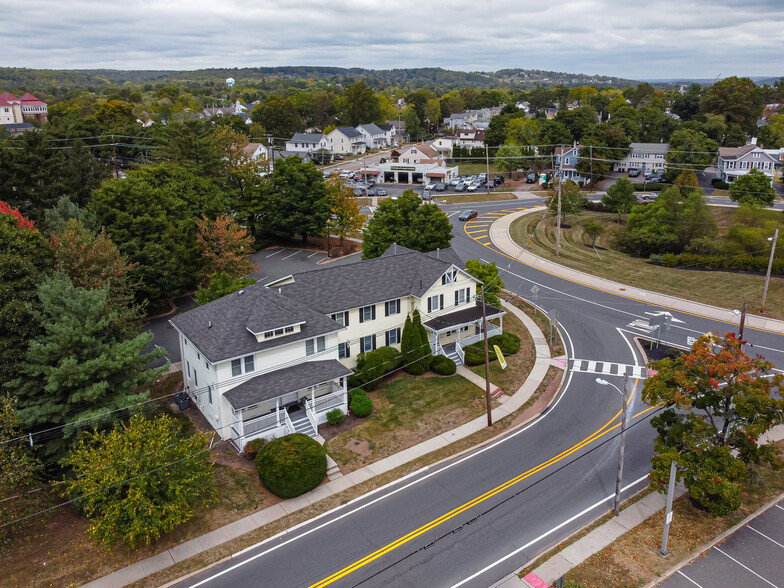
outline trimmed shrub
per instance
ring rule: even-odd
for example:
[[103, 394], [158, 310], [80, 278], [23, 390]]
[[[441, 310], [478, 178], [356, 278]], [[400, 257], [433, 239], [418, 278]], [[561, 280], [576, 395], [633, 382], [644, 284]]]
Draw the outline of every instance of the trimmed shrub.
[[711, 181], [711, 185], [716, 189], [727, 190], [729, 189], [729, 184], [719, 178], [713, 178]]
[[258, 438], [250, 441], [245, 445], [244, 452], [246, 456], [249, 460], [254, 460], [261, 448], [265, 446], [267, 442], [265, 438]]
[[294, 433], [271, 441], [258, 452], [255, 463], [261, 481], [270, 492], [282, 498], [294, 498], [318, 486], [324, 479], [327, 469], [326, 451], [318, 442], [304, 434]]
[[363, 387], [369, 390], [373, 390], [380, 384], [381, 380], [385, 374], [398, 368], [402, 362], [402, 356], [400, 352], [393, 347], [385, 346], [358, 356], [355, 372], [348, 380], [349, 387]]
[[451, 359], [443, 355], [438, 355], [433, 358], [430, 368], [433, 372], [442, 375], [451, 375], [455, 374], [457, 368], [455, 362]]
[[[473, 366], [480, 365], [484, 363], [484, 352], [483, 347], [477, 347], [477, 343], [464, 348], [464, 363], [469, 366]], [[482, 345], [481, 341], [479, 344]]]
[[348, 389], [348, 403], [350, 408], [353, 399], [357, 396], [366, 396], [366, 391], [361, 388], [357, 388], [353, 389]]
[[678, 263], [678, 256], [672, 253], [668, 253], [661, 256], [662, 257], [662, 261], [661, 265], [671, 268], [676, 266]]
[[[493, 336], [488, 339], [488, 349], [491, 362], [496, 359], [493, 349], [493, 345], [498, 345], [504, 355], [512, 355], [518, 352], [520, 347], [520, 338], [512, 333], [502, 333], [504, 334]], [[473, 366], [484, 364], [484, 341], [479, 341], [464, 348], [465, 356], [464, 361], [466, 365]]]
[[359, 418], [364, 418], [370, 415], [373, 407], [371, 399], [364, 394], [359, 395], [355, 393], [352, 398], [350, 408], [352, 413]]
[[661, 266], [663, 263], [663, 255], [659, 254], [650, 254], [649, 259], [649, 263], [653, 265]]
[[657, 191], [661, 192], [669, 187], [667, 184], [659, 183], [642, 183], [638, 184], [634, 184], [635, 191]]
[[345, 413], [339, 408], [336, 408], [331, 410], [326, 413], [326, 417], [327, 423], [334, 426], [338, 426], [342, 424], [346, 417]]
[[488, 341], [490, 348], [494, 345], [498, 345], [504, 355], [513, 355], [519, 351], [521, 342], [519, 337], [512, 333], [503, 333], [503, 334], [490, 337]]

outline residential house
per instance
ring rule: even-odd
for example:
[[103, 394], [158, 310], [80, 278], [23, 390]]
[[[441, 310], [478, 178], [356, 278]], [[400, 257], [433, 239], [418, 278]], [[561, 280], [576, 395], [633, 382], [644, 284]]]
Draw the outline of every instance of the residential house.
[[342, 127], [335, 129], [328, 134], [326, 138], [328, 142], [328, 149], [334, 154], [346, 154], [353, 155], [365, 153], [367, 148], [364, 136], [356, 129], [352, 127]]
[[410, 135], [406, 130], [406, 125], [405, 121], [399, 120], [394, 121], [390, 120], [391, 121], [387, 121], [387, 125], [394, 127], [394, 135], [396, 138], [396, 142], [399, 146], [411, 140]]
[[[269, 284], [256, 284], [170, 319], [179, 336], [185, 388], [195, 404], [223, 439], [231, 439], [240, 451], [253, 438], [278, 436], [297, 431], [316, 437], [318, 426], [326, 421], [326, 412], [335, 408], [347, 411], [347, 376], [351, 374], [359, 354], [386, 345], [399, 348], [406, 317], [419, 310], [432, 352], [463, 360], [463, 346], [482, 339], [482, 308], [475, 300], [478, 281], [463, 269], [463, 264], [451, 249], [422, 253], [393, 245], [381, 257], [342, 266], [331, 266], [289, 276]], [[502, 332], [504, 311], [487, 304], [488, 337]]]
[[4, 92], [0, 94], [0, 124], [14, 124], [18, 125], [28, 121], [28, 119], [33, 119], [42, 124], [47, 122], [47, 104], [28, 92], [19, 98], [8, 92]]
[[452, 154], [453, 146], [457, 143], [458, 139], [456, 136], [442, 136], [430, 141], [429, 145], [438, 152], [438, 153], [447, 158], [451, 158]]
[[463, 147], [484, 147], [485, 131], [483, 130], [471, 127], [473, 128], [461, 129], [457, 130], [456, 136], [458, 138], [454, 144]]
[[285, 150], [294, 153], [303, 153], [312, 154], [319, 150], [329, 150], [329, 142], [326, 136], [320, 133], [295, 133], [292, 138], [285, 142]]
[[719, 148], [716, 165], [720, 179], [728, 183], [734, 182], [738, 177], [748, 174], [751, 169], [756, 169], [772, 179], [774, 175], [775, 167], [777, 163], [775, 157], [767, 153], [754, 142], [751, 144], [740, 147], [723, 147]]
[[444, 118], [442, 122], [444, 127], [450, 129], [456, 129], [471, 128], [471, 124], [467, 122], [467, 115], [466, 111], [461, 113], [453, 113], [448, 117]]
[[360, 132], [364, 138], [367, 149], [381, 149], [392, 145], [387, 142], [386, 132], [378, 126], [372, 123], [357, 126], [356, 130]]
[[580, 151], [581, 147], [577, 142], [573, 146], [565, 147], [557, 147], [555, 150], [555, 159], [556, 175], [563, 180], [571, 180], [577, 183], [582, 182], [586, 185], [590, 183], [590, 178], [583, 176], [576, 169], [576, 165], [580, 156]]
[[244, 155], [249, 159], [257, 160], [258, 158], [270, 159], [270, 147], [261, 143], [248, 143], [243, 149]]
[[631, 150], [624, 158], [613, 165], [613, 171], [626, 172], [630, 169], [634, 168], [639, 169], [644, 172], [649, 171], [666, 170], [666, 154], [669, 150], [669, 143], [630, 143]]
[[398, 150], [399, 155], [398, 159], [398, 163], [403, 164], [438, 163], [443, 164], [443, 157], [440, 152], [429, 145], [429, 144], [422, 142]]
[[396, 126], [391, 124], [383, 124], [378, 126], [384, 133], [386, 146], [391, 147], [395, 147], [399, 146], [397, 138], [398, 137], [397, 130]]

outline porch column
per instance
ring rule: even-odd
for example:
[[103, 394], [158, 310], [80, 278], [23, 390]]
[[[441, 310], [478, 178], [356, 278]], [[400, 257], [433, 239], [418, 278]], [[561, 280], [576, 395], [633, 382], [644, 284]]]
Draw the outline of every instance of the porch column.
[[276, 422], [277, 426], [280, 426], [280, 397], [276, 397]]

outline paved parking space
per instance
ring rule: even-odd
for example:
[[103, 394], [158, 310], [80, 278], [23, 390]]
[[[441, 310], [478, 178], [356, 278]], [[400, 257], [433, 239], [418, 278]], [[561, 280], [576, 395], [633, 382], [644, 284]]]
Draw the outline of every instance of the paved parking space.
[[690, 564], [680, 569], [658, 586], [662, 588], [709, 588], [729, 586], [748, 587], [765, 587], [784, 588], [784, 501], [780, 501], [739, 529], [724, 540], [704, 553]]

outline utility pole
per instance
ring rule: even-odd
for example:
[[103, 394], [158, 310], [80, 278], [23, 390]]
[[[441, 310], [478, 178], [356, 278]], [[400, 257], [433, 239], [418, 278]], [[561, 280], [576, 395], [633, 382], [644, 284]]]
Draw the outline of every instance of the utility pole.
[[592, 183], [593, 179], [593, 165], [592, 150], [592, 146], [593, 145], [589, 146], [590, 170], [590, 180]]
[[739, 340], [743, 341], [743, 333], [745, 324], [746, 314], [746, 306], [747, 304], [744, 300], [740, 316], [739, 329]]
[[628, 395], [628, 384], [629, 376], [627, 371], [624, 375], [624, 383], [622, 395], [623, 400], [622, 405], [621, 433], [620, 448], [619, 463], [616, 482], [616, 486], [614, 508], [614, 517], [619, 515], [621, 489], [624, 461], [625, 438], [626, 426], [626, 418]]
[[557, 227], [556, 236], [556, 256], [560, 256], [561, 225], [561, 209], [562, 205], [561, 192], [561, 183], [560, 173], [558, 178], [557, 201], [557, 216], [556, 223]]
[[489, 195], [490, 190], [490, 186], [489, 181], [490, 183], [489, 170], [489, 147], [486, 143], [485, 148], [486, 146], [486, 191]]
[[774, 234], [770, 256], [769, 261], [764, 288], [762, 300], [760, 310], [761, 314], [764, 311], [769, 283], [771, 273], [772, 265], [775, 253], [777, 238], [779, 233], [779, 229], [776, 229]]
[[663, 532], [662, 546], [659, 551], [660, 554], [665, 557], [669, 555], [669, 552], [667, 548], [670, 524], [672, 520], [672, 504], [675, 487], [676, 473], [676, 469], [677, 465], [674, 459], [671, 464], [667, 498], [666, 502], [665, 517], [665, 522]]
[[485, 287], [483, 284], [481, 288], [482, 306], [482, 317], [483, 321], [482, 326], [483, 331], [485, 370], [486, 390], [486, 401], [487, 423], [488, 427], [492, 426], [491, 402], [490, 391], [489, 368], [489, 357], [488, 344], [487, 325], [486, 312], [485, 291]]

